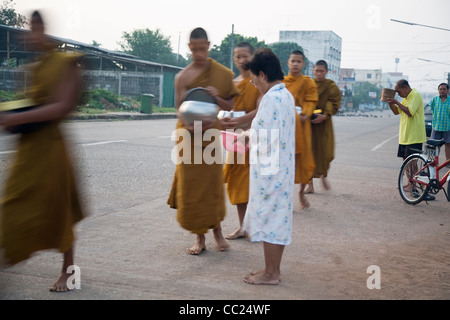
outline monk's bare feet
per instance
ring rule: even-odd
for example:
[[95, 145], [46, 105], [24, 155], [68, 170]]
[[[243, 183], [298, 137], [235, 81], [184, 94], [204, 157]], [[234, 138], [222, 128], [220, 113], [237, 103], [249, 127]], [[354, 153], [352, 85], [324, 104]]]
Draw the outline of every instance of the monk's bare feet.
[[300, 193], [299, 195], [300, 203], [300, 207], [303, 211], [303, 209], [307, 209], [311, 207], [310, 203], [309, 202], [304, 195], [305, 194]]
[[262, 271], [252, 272], [251, 270], [250, 274], [243, 277], [244, 282], [255, 285], [278, 285], [280, 282], [280, 274], [272, 275], [266, 273], [265, 270], [260, 270]]
[[196, 244], [192, 247], [188, 249], [188, 254], [193, 255], [200, 255], [201, 252], [205, 250], [206, 250], [205, 239], [205, 235], [197, 235], [197, 237]]
[[238, 228], [235, 232], [228, 234], [226, 237], [227, 240], [234, 240], [242, 238], [248, 238], [249, 236], [247, 232], [241, 230], [241, 228]]
[[312, 183], [310, 183], [305, 189], [304, 194], [309, 194], [314, 193], [314, 187]]
[[327, 191], [331, 190], [331, 186], [328, 181], [326, 177], [322, 177], [322, 182], [323, 188]]
[[213, 230], [215, 240], [216, 240], [218, 250], [223, 251], [228, 251], [229, 249], [229, 245], [223, 236], [221, 227], [219, 226]]
[[70, 291], [70, 290], [67, 285], [67, 282], [68, 278], [72, 275], [69, 273], [61, 273], [59, 277], [56, 281], [49, 289], [50, 291], [55, 292], [65, 292]]

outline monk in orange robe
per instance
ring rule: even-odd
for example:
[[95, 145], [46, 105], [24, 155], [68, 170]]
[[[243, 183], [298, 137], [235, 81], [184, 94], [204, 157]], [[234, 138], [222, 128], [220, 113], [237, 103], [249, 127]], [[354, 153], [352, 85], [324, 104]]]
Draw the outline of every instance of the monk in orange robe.
[[[221, 223], [225, 216], [225, 193], [223, 179], [223, 161], [217, 161], [211, 164], [206, 163], [203, 155], [206, 148], [213, 144], [214, 153], [221, 153], [217, 157], [221, 158], [222, 147], [218, 138], [211, 142], [202, 136], [201, 143], [195, 141], [192, 127], [185, 123], [180, 119], [177, 124], [177, 129], [190, 134], [191, 138], [185, 141], [184, 137], [180, 143], [183, 151], [191, 149], [191, 162], [177, 164], [173, 183], [168, 202], [170, 207], [177, 210], [177, 220], [181, 227], [197, 235], [196, 244], [187, 251], [192, 255], [198, 255], [206, 249], [205, 240], [205, 235], [209, 229], [213, 229], [214, 234], [219, 250], [224, 251], [228, 250], [229, 246], [222, 234]], [[176, 76], [175, 83], [178, 110], [186, 92], [193, 88], [202, 87], [206, 89], [208, 93], [215, 97], [220, 108], [227, 111], [231, 110], [233, 97], [239, 94], [233, 82], [234, 75], [232, 71], [208, 57], [210, 43], [204, 29], [198, 28], [191, 32], [189, 47], [192, 53], [193, 62]], [[203, 124], [202, 132], [212, 128], [219, 130], [222, 128], [218, 119], [209, 124]], [[201, 152], [201, 161], [197, 164], [195, 157], [197, 150]]]
[[[257, 112], [257, 109], [261, 95], [258, 89], [250, 82], [251, 76], [250, 71], [244, 67], [253, 57], [255, 50], [251, 44], [244, 42], [237, 45], [234, 50], [234, 63], [241, 73], [234, 81], [240, 93], [239, 96], [234, 97], [233, 111], [245, 111], [246, 115], [236, 118], [224, 118], [222, 124], [223, 129], [240, 129], [244, 130], [250, 127], [252, 121]], [[250, 166], [249, 159], [249, 150], [243, 155], [230, 152], [227, 153], [227, 161], [224, 167], [224, 180], [230, 203], [237, 206], [238, 215], [240, 226], [237, 230], [227, 236], [226, 239], [231, 240], [249, 236], [246, 232], [242, 232], [242, 225], [247, 207], [249, 196], [249, 170]]]
[[[295, 184], [300, 184], [300, 190], [299, 194], [301, 209], [309, 208], [310, 204], [305, 195], [305, 188], [312, 180], [315, 168], [314, 156], [312, 152], [311, 137], [311, 117], [316, 107], [318, 100], [318, 95], [317, 86], [312, 78], [305, 76], [301, 72], [305, 65], [305, 57], [302, 51], [293, 51], [288, 61], [289, 71], [289, 75], [285, 77], [284, 82], [287, 88], [293, 96], [297, 107], [301, 107], [301, 113], [297, 119], [296, 132], [296, 161]], [[304, 147], [301, 149], [301, 144]]]

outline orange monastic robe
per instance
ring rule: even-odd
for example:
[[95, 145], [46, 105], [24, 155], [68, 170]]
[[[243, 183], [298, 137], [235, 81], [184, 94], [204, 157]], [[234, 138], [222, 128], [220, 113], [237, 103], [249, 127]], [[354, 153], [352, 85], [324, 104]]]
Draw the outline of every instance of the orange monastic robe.
[[312, 152], [311, 131], [311, 124], [310, 119], [318, 102], [318, 94], [317, 87], [313, 79], [303, 75], [299, 76], [295, 76], [290, 73], [284, 79], [284, 83], [295, 99], [296, 106], [302, 107], [302, 114], [306, 114], [310, 117], [306, 122], [301, 123], [299, 116], [297, 119], [296, 128], [296, 144], [303, 142], [303, 148], [302, 152], [298, 153], [298, 146], [296, 149], [296, 161], [295, 184], [306, 184], [310, 183], [314, 173], [315, 167], [314, 157]]
[[[181, 163], [176, 165], [176, 169], [171, 191], [167, 202], [170, 207], [177, 210], [177, 220], [182, 228], [190, 231], [195, 234], [200, 235], [207, 233], [208, 229], [212, 229], [218, 226], [225, 217], [225, 194], [223, 178], [223, 167], [222, 162], [209, 164], [204, 161], [203, 154], [210, 154], [204, 149], [214, 143], [214, 152], [221, 152], [222, 148], [220, 140], [209, 142], [207, 138], [203, 141], [197, 144], [194, 138], [194, 134], [191, 133], [190, 141], [181, 140], [178, 144], [181, 150], [191, 150], [191, 159], [190, 163]], [[233, 82], [234, 75], [232, 71], [210, 58], [210, 64], [209, 68], [200, 74], [197, 78], [193, 80], [188, 89], [199, 87], [203, 87], [212, 86], [219, 90], [219, 97], [226, 99], [230, 99], [239, 94], [239, 93]], [[201, 155], [200, 163], [196, 165], [195, 160], [196, 150], [200, 151]], [[184, 127], [180, 119], [177, 124], [177, 129], [183, 129]], [[216, 121], [215, 129], [221, 129], [220, 121]], [[221, 154], [218, 158], [222, 159]]]
[[[249, 151], [247, 151], [245, 157], [236, 153], [227, 153], [227, 162], [224, 168], [224, 181], [227, 185], [226, 188], [231, 204], [235, 205], [240, 204], [247, 203], [249, 198], [249, 170], [250, 166], [249, 161]], [[250, 81], [251, 77], [248, 77], [240, 82], [237, 87], [241, 95], [235, 97], [233, 111], [245, 111], [248, 113], [256, 109], [260, 92]]]

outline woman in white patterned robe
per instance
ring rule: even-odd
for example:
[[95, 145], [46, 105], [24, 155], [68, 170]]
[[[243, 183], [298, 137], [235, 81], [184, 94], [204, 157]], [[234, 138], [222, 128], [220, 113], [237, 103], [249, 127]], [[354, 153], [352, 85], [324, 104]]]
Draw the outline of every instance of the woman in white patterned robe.
[[279, 60], [270, 49], [261, 49], [255, 53], [254, 59], [247, 65], [252, 75], [252, 82], [264, 95], [260, 103], [259, 109], [253, 121], [249, 132], [250, 138], [250, 187], [249, 202], [244, 221], [244, 229], [249, 233], [252, 242], [263, 242], [265, 259], [265, 269], [244, 276], [244, 281], [251, 284], [278, 284], [281, 276], [280, 269], [282, 255], [285, 247], [291, 243], [295, 164], [295, 103], [293, 98], [282, 82], [283, 76]]

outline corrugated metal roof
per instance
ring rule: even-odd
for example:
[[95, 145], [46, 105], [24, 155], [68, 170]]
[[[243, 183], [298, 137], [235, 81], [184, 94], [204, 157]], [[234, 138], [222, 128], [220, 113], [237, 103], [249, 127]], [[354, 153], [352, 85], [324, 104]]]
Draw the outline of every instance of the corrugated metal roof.
[[[114, 51], [101, 48], [95, 46], [70, 39], [48, 35], [47, 36], [48, 38], [54, 41], [61, 43], [70, 45], [78, 48], [73, 49], [79, 51], [115, 60], [149, 66], [158, 67], [169, 68], [173, 69], [182, 70], [183, 68], [181, 67], [144, 60], [139, 57], [129, 54], [122, 52]], [[15, 32], [28, 33], [30, 32], [30, 30], [13, 27], [0, 24], [0, 30], [3, 29], [10, 30]]]

